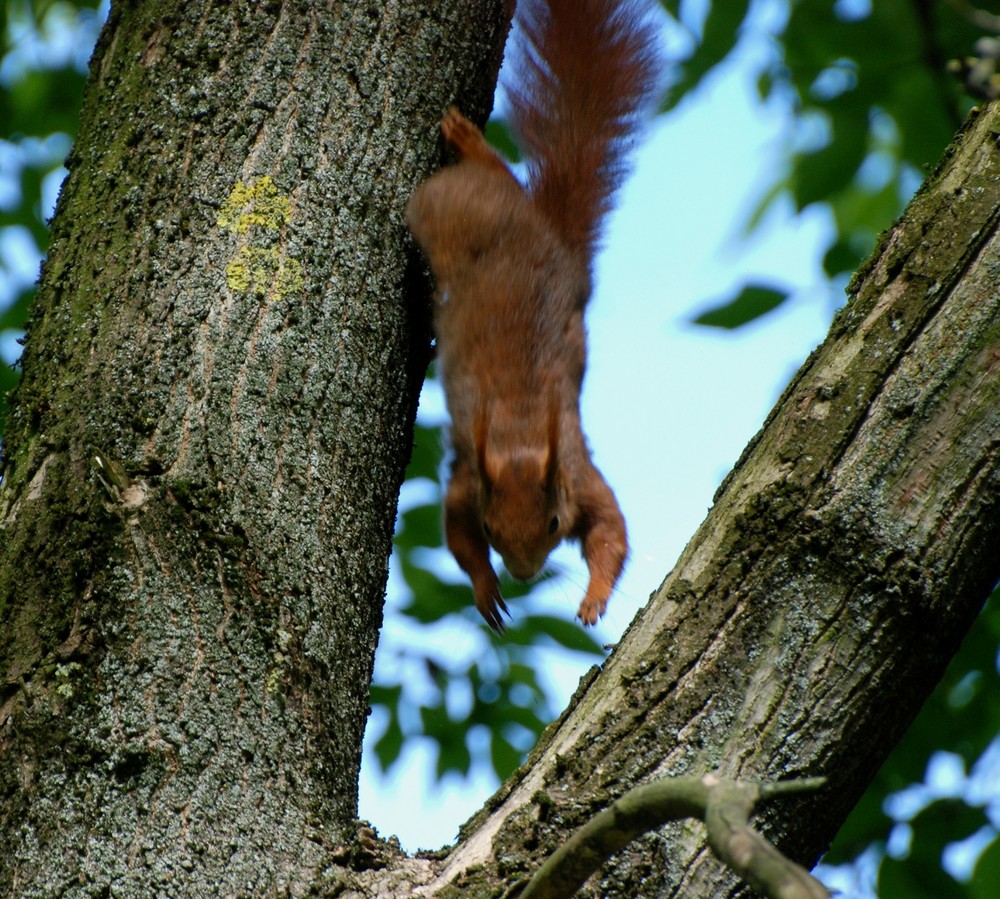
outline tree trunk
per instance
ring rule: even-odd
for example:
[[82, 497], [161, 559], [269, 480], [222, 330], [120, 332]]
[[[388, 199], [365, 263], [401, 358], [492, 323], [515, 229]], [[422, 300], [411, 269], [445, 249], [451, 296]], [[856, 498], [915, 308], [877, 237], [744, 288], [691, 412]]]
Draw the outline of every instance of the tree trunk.
[[439, 160], [438, 118], [451, 101], [482, 118], [490, 104], [507, 23], [500, 0], [381, 4], [156, 2], [116, 3], [97, 48], [77, 142], [58, 209], [23, 360], [24, 377], [6, 435], [0, 542], [0, 895], [299, 895], [345, 858], [337, 846], [354, 839], [358, 767], [396, 503], [428, 348], [427, 285], [401, 216], [411, 189]]
[[[999, 107], [988, 107], [971, 125], [852, 287], [853, 298], [736, 467], [679, 563], [600, 672], [594, 671], [522, 768], [473, 821], [448, 859], [407, 859], [355, 831], [356, 779], [394, 506], [426, 344], [426, 307], [414, 303], [419, 262], [404, 238], [400, 215], [413, 184], [437, 161], [436, 119], [449, 103], [484, 112], [506, 24], [499, 1], [382, 4], [211, 4], [117, 6], [104, 33], [38, 299], [7, 443], [0, 517], [1, 684], [0, 719], [0, 893], [19, 895], [413, 895], [456, 883], [468, 895], [496, 895], [531, 872], [574, 827], [635, 784], [666, 775], [714, 770], [741, 777], [829, 776], [825, 792], [765, 807], [759, 825], [797, 860], [815, 859], [940, 674], [1000, 570], [1000, 376]], [[673, 825], [621, 852], [590, 882], [588, 896], [732, 895], [742, 889], [706, 852], [700, 825]]]

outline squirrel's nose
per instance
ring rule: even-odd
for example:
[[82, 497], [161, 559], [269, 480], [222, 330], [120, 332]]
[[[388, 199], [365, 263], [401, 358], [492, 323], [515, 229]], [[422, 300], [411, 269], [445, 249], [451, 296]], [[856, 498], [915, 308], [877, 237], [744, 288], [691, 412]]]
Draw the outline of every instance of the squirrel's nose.
[[504, 564], [511, 575], [519, 580], [529, 580], [535, 576], [539, 571], [542, 564], [529, 559], [520, 559], [510, 558], [504, 557]]

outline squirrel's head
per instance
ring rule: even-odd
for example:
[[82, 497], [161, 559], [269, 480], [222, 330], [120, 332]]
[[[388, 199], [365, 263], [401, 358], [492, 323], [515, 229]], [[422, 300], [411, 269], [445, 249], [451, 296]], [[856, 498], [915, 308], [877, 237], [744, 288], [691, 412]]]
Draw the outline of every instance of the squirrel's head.
[[[517, 451], [502, 459], [486, 460], [488, 467], [483, 473], [484, 494], [483, 527], [488, 541], [500, 554], [508, 571], [518, 579], [529, 579], [537, 574], [550, 553], [566, 535], [567, 515], [557, 468], [546, 449], [538, 451]], [[500, 463], [494, 467], [490, 461]]]
[[504, 440], [487, 441], [483, 431], [476, 447], [483, 491], [482, 500], [483, 529], [488, 541], [500, 554], [508, 571], [517, 579], [530, 579], [538, 573], [551, 551], [566, 537], [571, 526], [565, 487], [562, 483], [558, 455], [558, 418], [554, 413], [545, 442], [508, 446]]

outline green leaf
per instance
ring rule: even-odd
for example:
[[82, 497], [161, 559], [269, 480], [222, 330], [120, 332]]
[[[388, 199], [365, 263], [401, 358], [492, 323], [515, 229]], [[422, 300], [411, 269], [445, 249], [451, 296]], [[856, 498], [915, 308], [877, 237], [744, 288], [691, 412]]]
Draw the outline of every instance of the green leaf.
[[490, 754], [493, 767], [499, 778], [503, 781], [520, 765], [523, 757], [522, 752], [517, 749], [500, 733], [495, 731], [491, 734], [490, 747]]
[[996, 838], [993, 842], [988, 845], [978, 859], [968, 886], [969, 899], [994, 899], [997, 893], [1000, 882], [1000, 838]]
[[735, 297], [726, 300], [706, 310], [691, 320], [694, 324], [731, 330], [738, 328], [774, 310], [789, 298], [789, 292], [761, 285], [750, 284], [743, 287]]
[[[679, 66], [680, 77], [672, 87], [663, 111], [668, 111], [678, 105], [682, 99], [698, 87], [707, 74], [726, 59], [738, 41], [740, 27], [746, 17], [750, 4], [749, 0], [713, 0], [710, 11], [704, 22], [701, 38], [693, 54]], [[667, 9], [677, 18], [677, 9]]]
[[372, 684], [370, 691], [370, 702], [372, 706], [379, 705], [389, 708], [394, 708], [398, 707], [402, 694], [402, 689], [401, 685]]
[[439, 752], [436, 769], [436, 775], [439, 780], [447, 773], [452, 771], [464, 776], [468, 774], [471, 766], [471, 754], [464, 742], [455, 740], [439, 744]]
[[961, 899], [967, 895], [964, 885], [953, 879], [941, 869], [938, 863], [939, 856], [930, 863], [920, 856], [915, 854], [906, 860], [884, 859], [880, 867], [877, 883], [877, 894], [880, 899], [947, 899]]
[[530, 685], [537, 688], [538, 683], [536, 666], [517, 661], [512, 661], [509, 666], [508, 671], [508, 677], [512, 682]]
[[508, 703], [503, 710], [503, 724], [516, 724], [533, 734], [536, 738], [544, 729], [548, 722], [538, 715], [532, 709]]
[[910, 823], [914, 832], [913, 848], [919, 845], [926, 847], [933, 853], [940, 854], [948, 844], [963, 840], [972, 835], [989, 823], [985, 810], [981, 807], [968, 805], [964, 800], [957, 798], [947, 798], [934, 801], [919, 813]]
[[441, 462], [444, 454], [441, 427], [429, 427], [418, 423], [414, 426], [413, 447], [409, 464], [406, 473], [406, 479], [426, 478], [436, 483], [440, 481], [439, 474]]
[[433, 735], [436, 740], [440, 734], [449, 732], [452, 723], [443, 704], [421, 706], [419, 711], [424, 734]]
[[488, 143], [498, 150], [505, 159], [514, 164], [520, 162], [522, 158], [520, 150], [513, 136], [512, 130], [507, 122], [499, 119], [491, 118], [486, 125], [484, 133]]
[[501, 592], [505, 599], [519, 599], [527, 596], [539, 585], [556, 576], [555, 572], [550, 569], [544, 569], [540, 574], [530, 581], [521, 581], [514, 578], [505, 571], [501, 571], [499, 576]]
[[420, 711], [424, 734], [437, 743], [438, 749], [436, 775], [439, 780], [448, 772], [455, 772], [466, 776], [471, 766], [471, 755], [466, 744], [466, 728], [458, 726], [449, 716], [444, 706], [423, 706]]
[[385, 708], [389, 715], [389, 721], [385, 729], [373, 746], [375, 756], [381, 770], [386, 771], [400, 756], [404, 742], [404, 735], [401, 728], [398, 713], [403, 691], [400, 685], [383, 685], [373, 684], [370, 689], [370, 703], [372, 707], [379, 706]]
[[824, 864], [834, 865], [848, 863], [861, 855], [869, 846], [874, 844], [882, 848], [894, 823], [883, 810], [885, 795], [883, 791], [869, 788], [862, 796], [841, 827], [828, 851], [823, 857]]
[[531, 615], [522, 619], [518, 627], [509, 628], [507, 638], [525, 645], [529, 645], [539, 642], [539, 636], [549, 639], [567, 649], [603, 658], [607, 654], [589, 630], [585, 629], [578, 621], [570, 621], [547, 615]]
[[[942, 80], [939, 75], [925, 69], [911, 67], [893, 76], [887, 85], [891, 90], [884, 107], [897, 123], [902, 138], [901, 155], [919, 169], [936, 164], [965, 116], [955, 93], [957, 85], [950, 79]], [[928, 97], [939, 96], [951, 91], [950, 103], [928, 102]]]
[[856, 89], [845, 92], [822, 104], [822, 109], [828, 121], [830, 130], [830, 142], [818, 151], [798, 155], [794, 158], [792, 175], [790, 181], [797, 208], [801, 210], [816, 202], [823, 202], [852, 183], [868, 152], [869, 116], [873, 99]]
[[12, 303], [0, 313], [0, 332], [8, 330], [23, 330], [27, 319], [29, 309], [35, 293], [35, 287], [31, 286], [21, 291]]
[[880, 867], [878, 881], [880, 899], [896, 897], [911, 899], [950, 897], [960, 897], [968, 895], [966, 888], [943, 870], [940, 861], [946, 845], [970, 836], [988, 823], [983, 809], [970, 807], [958, 799], [942, 799], [934, 802], [918, 814], [911, 822], [913, 836], [909, 855], [904, 859], [885, 858]]
[[72, 68], [45, 70], [29, 70], [0, 93], [0, 121], [4, 122], [3, 129], [4, 136], [45, 135], [57, 132], [75, 134], [80, 114], [85, 78]]
[[850, 240], [840, 238], [829, 247], [823, 258], [823, 269], [830, 277], [843, 273], [853, 273], [864, 259], [864, 255], [858, 252]]
[[405, 581], [412, 592], [412, 600], [399, 611], [423, 624], [433, 623], [453, 614], [460, 614], [471, 608], [475, 610], [475, 603], [471, 588], [467, 585], [449, 584], [442, 581], [430, 572], [401, 559], [401, 570]]
[[438, 502], [411, 507], [399, 516], [394, 542], [398, 548], [405, 550], [421, 547], [440, 547], [444, 539], [442, 524], [442, 511]]

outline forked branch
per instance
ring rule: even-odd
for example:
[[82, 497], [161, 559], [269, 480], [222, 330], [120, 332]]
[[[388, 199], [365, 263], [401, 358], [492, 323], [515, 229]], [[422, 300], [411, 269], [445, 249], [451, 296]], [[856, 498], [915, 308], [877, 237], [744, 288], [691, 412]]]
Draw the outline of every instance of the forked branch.
[[786, 794], [819, 789], [826, 779], [812, 778], [770, 783], [753, 783], [725, 780], [714, 775], [662, 779], [630, 790], [585, 824], [543, 864], [519, 894], [519, 899], [560, 899], [571, 896], [604, 861], [639, 836], [670, 821], [691, 817], [704, 821], [710, 847], [726, 865], [772, 899], [827, 899], [829, 892], [803, 868], [787, 858], [747, 823], [756, 803]]

